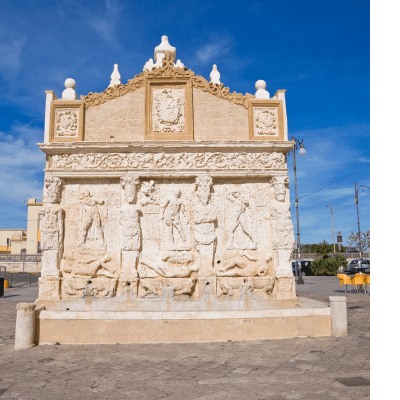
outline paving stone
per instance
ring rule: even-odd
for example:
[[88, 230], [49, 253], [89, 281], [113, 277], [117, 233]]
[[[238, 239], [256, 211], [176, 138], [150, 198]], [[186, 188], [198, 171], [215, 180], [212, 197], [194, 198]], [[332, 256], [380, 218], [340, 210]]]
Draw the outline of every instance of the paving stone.
[[[6, 298], [0, 298], [1, 321], [0, 348], [0, 387], [8, 389], [0, 398], [13, 400], [96, 399], [124, 400], [128, 399], [159, 400], [203, 400], [243, 398], [247, 400], [285, 400], [289, 399], [328, 400], [369, 399], [369, 387], [345, 387], [334, 380], [338, 377], [360, 376], [369, 379], [370, 346], [369, 329], [369, 294], [346, 294], [348, 306], [357, 305], [362, 309], [348, 309], [349, 336], [342, 338], [302, 338], [275, 340], [260, 340], [247, 342], [163, 344], [40, 346], [25, 351], [13, 351], [16, 310], [15, 305], [20, 302], [33, 302], [37, 296], [37, 287], [29, 288], [6, 289]], [[305, 277], [307, 285], [297, 285], [298, 295], [329, 303], [329, 295], [344, 295], [336, 291], [337, 278], [325, 277]], [[47, 358], [55, 360], [47, 363], [39, 362]]]

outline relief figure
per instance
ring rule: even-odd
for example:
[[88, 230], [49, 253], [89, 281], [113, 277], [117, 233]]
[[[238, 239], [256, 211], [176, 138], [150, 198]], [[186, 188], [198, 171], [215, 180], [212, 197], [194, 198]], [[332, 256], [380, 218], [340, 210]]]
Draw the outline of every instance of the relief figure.
[[178, 188], [169, 194], [168, 194], [161, 204], [163, 211], [163, 217], [165, 234], [167, 239], [168, 245], [171, 250], [176, 249], [178, 250], [178, 246], [174, 239], [174, 227], [178, 233], [183, 243], [184, 248], [188, 247], [184, 231], [182, 225], [180, 214], [185, 215], [185, 210], [183, 202], [180, 197], [181, 196], [181, 192]]
[[62, 257], [64, 234], [64, 211], [59, 204], [61, 195], [62, 182], [60, 178], [54, 177], [46, 177], [44, 184], [45, 193], [44, 198], [44, 205], [42, 213], [41, 244], [43, 253], [42, 276], [49, 276], [58, 277], [59, 275], [60, 263]]
[[122, 267], [120, 279], [121, 282], [130, 282], [138, 276], [137, 271], [137, 265], [141, 243], [141, 229], [140, 222], [141, 208], [136, 203], [137, 188], [140, 182], [138, 176], [134, 175], [129, 175], [121, 177], [121, 186], [123, 193], [123, 199], [124, 201], [120, 211], [121, 241], [122, 259]]
[[216, 275], [213, 266], [214, 254], [216, 238], [215, 227], [217, 220], [217, 214], [216, 209], [210, 202], [211, 192], [212, 184], [213, 186], [212, 178], [208, 176], [200, 176], [196, 178], [196, 192], [198, 201], [194, 208], [194, 217], [195, 227], [194, 234], [196, 246], [200, 256], [200, 276], [205, 276]]
[[252, 213], [250, 207], [250, 201], [246, 196], [244, 199], [238, 190], [234, 190], [226, 193], [226, 197], [230, 202], [232, 204], [228, 212], [232, 217], [232, 223], [228, 230], [229, 239], [227, 247], [229, 249], [234, 249], [239, 247], [235, 244], [235, 232], [239, 226], [241, 227], [243, 232], [249, 240], [249, 244], [242, 247], [249, 249], [257, 249], [256, 241], [251, 228], [252, 220]]
[[271, 209], [272, 244], [277, 256], [277, 269], [276, 273], [277, 277], [292, 277], [291, 256], [294, 246], [294, 231], [291, 217], [290, 204], [285, 201], [286, 195], [286, 186], [288, 183], [288, 178], [283, 176], [272, 177], [271, 182], [275, 192], [275, 200], [272, 204]]
[[89, 190], [84, 190], [79, 197], [82, 205], [83, 214], [82, 215], [82, 223], [81, 228], [79, 232], [79, 239], [78, 246], [84, 246], [87, 240], [89, 231], [93, 227], [95, 230], [95, 239], [99, 239], [101, 244], [104, 245], [104, 234], [102, 221], [98, 206], [104, 204], [104, 200], [100, 200], [94, 197], [90, 194]]

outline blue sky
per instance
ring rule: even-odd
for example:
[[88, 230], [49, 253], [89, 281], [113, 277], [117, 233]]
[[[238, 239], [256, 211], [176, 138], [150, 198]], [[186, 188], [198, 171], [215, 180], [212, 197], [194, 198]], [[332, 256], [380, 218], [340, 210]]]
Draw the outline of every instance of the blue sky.
[[[144, 63], [150, 58], [162, 35], [167, 35], [183, 63], [197, 74], [208, 78], [214, 62], [218, 65], [222, 82], [233, 91], [255, 93], [254, 83], [259, 79], [266, 80], [271, 96], [279, 89], [286, 89], [289, 135], [304, 140], [308, 156], [297, 157], [299, 198], [336, 180], [352, 174], [347, 178], [299, 201], [301, 236], [301, 243], [332, 242], [331, 210], [325, 206], [333, 203], [335, 231], [340, 230], [345, 238], [358, 227], [354, 199], [354, 182], [369, 186], [370, 139], [369, 134], [369, 56], [369, 3], [364, 1], [263, 1], [259, 2], [227, 1], [202, 2], [198, 1], [125, 1], [101, 0], [80, 2], [74, 1], [32, 1], [2, 2], [2, 17], [0, 23], [0, 165], [0, 228], [26, 228], [26, 207], [22, 200], [29, 194], [34, 197], [42, 197], [44, 156], [35, 144], [43, 141], [45, 90], [53, 90], [60, 98], [67, 76], [76, 79], [78, 95], [102, 91], [108, 86], [114, 62], [119, 64], [123, 84], [142, 71]], [[360, 209], [361, 231], [369, 230], [369, 192], [360, 192]], [[289, 161], [292, 205], [294, 201], [294, 182], [291, 155]], [[295, 225], [295, 209], [291, 206]]]

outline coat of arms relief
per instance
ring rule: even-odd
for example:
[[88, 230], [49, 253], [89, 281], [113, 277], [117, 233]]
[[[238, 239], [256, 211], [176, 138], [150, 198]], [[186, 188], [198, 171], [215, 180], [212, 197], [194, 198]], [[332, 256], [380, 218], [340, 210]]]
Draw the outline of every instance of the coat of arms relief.
[[254, 109], [254, 132], [255, 136], [273, 136], [278, 135], [278, 112], [277, 108], [269, 107], [262, 107], [264, 108], [258, 107]]
[[64, 108], [58, 108], [55, 112], [55, 137], [78, 137], [79, 110], [75, 108], [70, 109]]
[[185, 89], [170, 89], [165, 88], [161, 89], [153, 89], [153, 99], [152, 118], [153, 132], [161, 133], [162, 132], [169, 132], [173, 133], [185, 131], [185, 102], [184, 98], [185, 94]]

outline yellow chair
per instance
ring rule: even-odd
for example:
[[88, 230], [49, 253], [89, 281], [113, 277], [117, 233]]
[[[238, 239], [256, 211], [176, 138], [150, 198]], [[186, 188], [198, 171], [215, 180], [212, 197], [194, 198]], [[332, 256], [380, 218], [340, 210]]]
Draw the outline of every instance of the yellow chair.
[[339, 288], [341, 284], [342, 285], [346, 285], [345, 293], [346, 291], [347, 293], [347, 285], [350, 284], [351, 284], [351, 279], [345, 274], [338, 274], [337, 276], [339, 279]]
[[365, 274], [357, 274], [352, 278], [351, 279], [351, 284], [357, 287], [356, 291], [359, 292], [359, 290], [363, 290], [362, 286], [363, 287], [365, 283]]
[[370, 275], [365, 275], [364, 278], [364, 284], [367, 285], [368, 285], [368, 291], [367, 291], [369, 294], [370, 290]]

